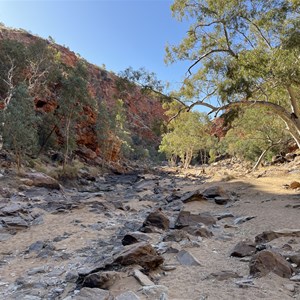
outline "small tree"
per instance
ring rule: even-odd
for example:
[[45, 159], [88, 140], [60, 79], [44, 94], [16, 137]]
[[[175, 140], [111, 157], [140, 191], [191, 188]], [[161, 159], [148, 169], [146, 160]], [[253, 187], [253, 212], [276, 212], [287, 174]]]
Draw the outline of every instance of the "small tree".
[[32, 154], [36, 151], [38, 142], [37, 131], [37, 123], [38, 119], [35, 113], [34, 108], [33, 99], [29, 95], [27, 88], [25, 84], [20, 84], [14, 89], [10, 103], [6, 110], [1, 110], [1, 118], [4, 125], [2, 129], [2, 133], [4, 140], [4, 148], [11, 150], [14, 152], [16, 159], [18, 171], [20, 169], [23, 158], [28, 154]]

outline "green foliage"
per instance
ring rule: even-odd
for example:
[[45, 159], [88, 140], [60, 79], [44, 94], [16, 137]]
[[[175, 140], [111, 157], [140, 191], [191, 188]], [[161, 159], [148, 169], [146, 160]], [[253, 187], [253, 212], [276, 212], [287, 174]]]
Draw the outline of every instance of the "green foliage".
[[203, 114], [196, 112], [182, 112], [178, 117], [174, 119], [170, 122], [168, 127], [170, 132], [163, 135], [163, 139], [159, 148], [159, 151], [165, 153], [168, 159], [174, 162], [177, 156], [181, 159], [184, 167], [187, 168], [189, 165], [193, 157], [198, 154], [199, 150], [206, 148], [210, 137], [208, 133], [209, 124], [209, 120], [207, 116]]
[[17, 159], [17, 164], [19, 170], [22, 160], [25, 156], [34, 154], [37, 148], [38, 139], [37, 134], [37, 126], [38, 120], [34, 110], [33, 99], [29, 95], [26, 85], [20, 84], [13, 90], [13, 96], [7, 109], [1, 111], [3, 125], [2, 132], [4, 143], [4, 149], [11, 150], [14, 152]]
[[[226, 147], [229, 154], [251, 161], [256, 161], [264, 150], [270, 148], [266, 158], [269, 159], [275, 154], [277, 154], [282, 151], [290, 139], [280, 121], [280, 120], [266, 110], [260, 110], [253, 108], [245, 111], [232, 123], [232, 127], [219, 145], [223, 147]], [[260, 119], [256, 118], [258, 114], [260, 114]]]

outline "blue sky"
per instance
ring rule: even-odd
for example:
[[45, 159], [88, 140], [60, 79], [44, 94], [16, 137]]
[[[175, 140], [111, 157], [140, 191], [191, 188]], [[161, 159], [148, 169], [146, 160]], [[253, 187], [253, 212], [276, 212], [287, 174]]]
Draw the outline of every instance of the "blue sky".
[[167, 43], [176, 44], [183, 38], [188, 28], [186, 24], [181, 23], [172, 18], [170, 7], [173, 1], [167, 0], [105, 0], [91, 1], [87, 0], [67, 1], [45, 1], [41, 0], [33, 1], [16, 1], [12, 0], [6, 1], [0, 0], [0, 19], [6, 26], [24, 29], [45, 38], [52, 36], [57, 43], [68, 46], [73, 52], [78, 53], [88, 61], [100, 66], [105, 63], [107, 69], [117, 73], [130, 66], [136, 69], [143, 67], [156, 73], [159, 79], [170, 82], [172, 87], [177, 87], [182, 80], [188, 67], [188, 63], [179, 63], [169, 66], [164, 65], [164, 49]]

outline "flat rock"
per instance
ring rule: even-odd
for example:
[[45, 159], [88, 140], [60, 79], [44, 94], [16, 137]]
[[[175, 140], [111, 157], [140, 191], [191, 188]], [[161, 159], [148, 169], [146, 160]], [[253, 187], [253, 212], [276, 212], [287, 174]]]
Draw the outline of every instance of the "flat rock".
[[90, 274], [86, 276], [83, 282], [83, 286], [86, 287], [92, 288], [109, 289], [115, 282], [121, 278], [120, 274], [119, 272], [111, 271], [106, 271], [102, 272], [99, 272]]
[[78, 300], [109, 300], [111, 299], [109, 291], [104, 290], [97, 288], [93, 288], [83, 287], [78, 294], [73, 298], [71, 299]]
[[142, 286], [151, 286], [155, 284], [150, 280], [148, 276], [144, 274], [139, 270], [138, 269], [134, 269], [133, 274], [133, 275], [138, 281]]
[[140, 299], [135, 293], [131, 291], [126, 291], [128, 292], [125, 292], [115, 297], [115, 300], [140, 300]]
[[227, 195], [227, 194], [224, 189], [220, 186], [213, 186], [206, 188], [202, 193], [204, 197], [210, 199], [208, 198], [224, 197], [228, 198]]
[[256, 244], [251, 241], [252, 240], [247, 239], [247, 240], [242, 241], [237, 244], [232, 251], [231, 250], [230, 256], [236, 257], [240, 257], [251, 256], [255, 253], [256, 249]]
[[177, 228], [183, 228], [183, 227], [196, 225], [200, 223], [202, 223], [205, 225], [209, 226], [215, 224], [216, 224], [216, 220], [209, 212], [205, 212], [198, 214], [192, 214], [188, 211], [181, 211], [179, 214], [175, 224], [176, 229]]
[[242, 276], [233, 271], [227, 270], [222, 271], [213, 273], [212, 273], [206, 278], [209, 279], [215, 279], [219, 281], [222, 281], [227, 280], [233, 278], [241, 278]]
[[237, 225], [241, 224], [250, 220], [256, 217], [254, 216], [241, 216], [243, 217], [238, 217], [235, 219], [234, 220], [234, 224]]
[[192, 266], [201, 266], [200, 262], [189, 252], [185, 250], [181, 250], [177, 255], [177, 259], [180, 263], [181, 265]]
[[163, 236], [163, 241], [166, 242], [179, 242], [183, 240], [189, 240], [190, 238], [186, 231], [178, 230], [177, 228], [166, 233], [164, 237]]
[[27, 173], [26, 176], [28, 180], [26, 180], [26, 178], [22, 180], [24, 184], [28, 185], [32, 185], [38, 187], [44, 187], [49, 189], [53, 189], [60, 190], [61, 186], [59, 185], [58, 181], [51, 177], [43, 173], [37, 172], [33, 172], [35, 173]]
[[159, 209], [157, 209], [149, 214], [143, 224], [144, 228], [146, 226], [152, 226], [157, 227], [161, 229], [165, 230], [169, 229], [170, 221], [166, 215]]
[[284, 237], [300, 237], [300, 229], [281, 229], [283, 230], [267, 231], [266, 231], [260, 234], [255, 237], [255, 242], [258, 243], [266, 243], [271, 241], [277, 238]]
[[285, 278], [289, 278], [292, 276], [293, 270], [292, 266], [287, 262], [283, 256], [276, 252], [268, 250], [263, 250], [254, 255], [251, 260], [249, 264], [250, 270], [250, 275], [257, 277], [261, 277], [266, 275], [271, 272], [272, 272], [281, 277]]
[[206, 200], [202, 193], [199, 190], [195, 191], [189, 192], [185, 194], [181, 197], [180, 196], [180, 200], [184, 203], [186, 203], [196, 201], [201, 201]]
[[157, 254], [155, 250], [149, 243], [145, 242], [141, 242], [131, 245], [125, 246], [125, 249], [120, 253], [115, 256], [114, 264], [129, 265], [137, 264], [141, 266], [146, 269], [151, 270], [156, 268], [164, 262], [163, 257]]
[[188, 232], [190, 235], [203, 237], [205, 238], [209, 238], [213, 236], [213, 235], [212, 231], [207, 228], [204, 224], [199, 223], [199, 224], [191, 226], [185, 227], [184, 226], [183, 230]]
[[153, 299], [166, 300], [167, 298], [168, 293], [168, 289], [166, 286], [162, 285], [154, 285], [152, 286], [144, 286], [142, 289], [142, 293], [146, 295], [149, 299]]
[[7, 226], [24, 228], [28, 228], [29, 226], [29, 225], [23, 218], [19, 217], [2, 217], [4, 218], [0, 218], [0, 220], [6, 224]]
[[294, 276], [290, 278], [291, 281], [300, 282], [300, 274], [296, 274], [298, 275], [294, 275]]
[[216, 204], [221, 205], [226, 205], [228, 203], [229, 199], [228, 197], [223, 197], [217, 196], [219, 197], [215, 197], [214, 200]]

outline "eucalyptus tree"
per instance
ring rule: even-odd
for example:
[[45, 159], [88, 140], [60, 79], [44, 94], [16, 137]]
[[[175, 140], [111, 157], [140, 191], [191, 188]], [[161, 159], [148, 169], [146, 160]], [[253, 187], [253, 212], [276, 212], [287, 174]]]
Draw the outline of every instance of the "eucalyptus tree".
[[[289, 133], [300, 148], [300, 35], [299, 26], [300, 0], [294, 0], [194, 0], [175, 0], [171, 7], [173, 15], [180, 21], [186, 20], [190, 25], [185, 37], [178, 45], [168, 45], [166, 49], [166, 62], [171, 63], [179, 60], [190, 61], [184, 84], [177, 95], [183, 101], [188, 100], [193, 102], [189, 108], [199, 105], [209, 107], [211, 113], [217, 113], [222, 110], [237, 106], [247, 108], [253, 105], [260, 108], [266, 108], [283, 121]], [[265, 110], [260, 113], [264, 114]]]

